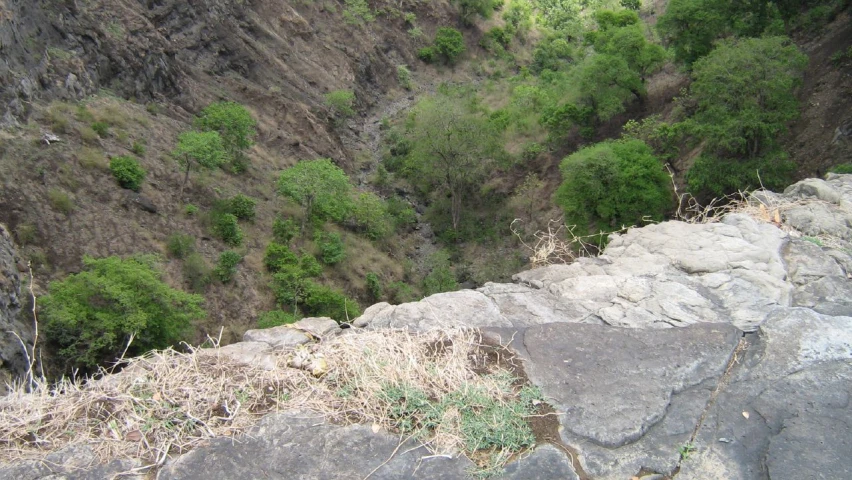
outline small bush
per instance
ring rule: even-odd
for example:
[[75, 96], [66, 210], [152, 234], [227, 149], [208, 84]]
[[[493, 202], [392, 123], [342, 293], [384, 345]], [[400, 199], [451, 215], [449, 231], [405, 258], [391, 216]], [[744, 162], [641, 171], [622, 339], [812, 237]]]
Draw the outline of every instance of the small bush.
[[355, 93], [349, 90], [335, 90], [325, 95], [325, 102], [327, 106], [331, 108], [335, 115], [340, 119], [345, 119], [355, 115], [355, 111], [353, 107], [355, 99]]
[[852, 163], [844, 163], [830, 168], [828, 172], [839, 174], [852, 174]]
[[97, 132], [89, 127], [83, 126], [78, 128], [78, 133], [81, 139], [84, 143], [91, 144], [97, 143], [100, 137]]
[[276, 218], [272, 227], [273, 236], [278, 243], [287, 244], [299, 233], [299, 226], [293, 219], [286, 219]]
[[385, 237], [391, 233], [392, 227], [390, 223], [391, 219], [385, 202], [375, 194], [368, 192], [363, 192], [355, 197], [352, 208], [352, 216], [356, 224], [363, 229], [366, 235], [373, 240], [377, 240]]
[[263, 329], [295, 323], [298, 319], [297, 315], [279, 310], [263, 312], [257, 319], [257, 328]]
[[242, 259], [242, 256], [236, 252], [230, 250], [221, 253], [216, 267], [214, 268], [213, 273], [222, 283], [229, 283], [236, 273], [236, 267]]
[[32, 224], [28, 223], [21, 223], [14, 230], [16, 239], [19, 245], [23, 246], [35, 243], [37, 236], [37, 231], [36, 227]]
[[190, 290], [197, 293], [203, 292], [211, 280], [211, 275], [210, 268], [202, 256], [197, 253], [192, 253], [184, 259], [182, 269], [183, 277]]
[[386, 291], [389, 302], [393, 304], [400, 304], [414, 301], [417, 299], [413, 287], [401, 281], [393, 282], [387, 285]]
[[397, 65], [397, 77], [399, 85], [403, 88], [407, 90], [411, 90], [412, 86], [411, 79], [411, 73], [406, 65]]
[[442, 55], [446, 62], [452, 64], [456, 62], [460, 55], [464, 52], [465, 48], [464, 39], [462, 33], [457, 29], [450, 27], [442, 27], [437, 30], [434, 43], [435, 48], [440, 55]]
[[122, 188], [138, 191], [145, 177], [147, 172], [139, 163], [137, 159], [127, 156], [119, 156], [111, 158], [109, 166], [114, 177]]
[[238, 246], [242, 244], [243, 234], [239, 227], [237, 218], [234, 214], [226, 213], [224, 214], [216, 215], [213, 220], [213, 233], [226, 243], [232, 246]]
[[50, 204], [53, 209], [67, 216], [74, 211], [74, 203], [69, 194], [59, 189], [53, 188], [48, 191], [48, 199]]
[[138, 141], [134, 141], [131, 147], [131, 151], [136, 155], [141, 157], [145, 155], [146, 150], [144, 145]]
[[187, 216], [194, 216], [198, 214], [199, 210], [199, 208], [193, 204], [186, 204], [184, 208], [184, 214]]
[[274, 273], [282, 270], [289, 265], [297, 265], [299, 260], [295, 253], [293, 253], [287, 245], [271, 242], [273, 243], [268, 244], [264, 256], [264, 265], [269, 272]]
[[396, 197], [390, 197], [387, 202], [387, 208], [388, 212], [394, 220], [394, 224], [397, 229], [410, 227], [417, 223], [416, 213], [413, 207], [407, 202]]
[[83, 147], [77, 156], [79, 162], [82, 167], [90, 169], [94, 169], [107, 168], [109, 164], [108, 160], [101, 151], [93, 148]]
[[304, 302], [304, 308], [306, 312], [313, 316], [327, 316], [339, 322], [348, 322], [361, 315], [360, 308], [355, 300], [347, 297], [342, 293], [329, 287], [309, 282], [306, 287]]
[[167, 240], [167, 250], [170, 256], [180, 259], [186, 258], [186, 257], [195, 252], [195, 238], [190, 235], [180, 234], [171, 234]]
[[303, 254], [299, 260], [299, 266], [306, 277], [317, 277], [321, 275], [323, 271], [323, 267], [319, 262], [313, 255], [307, 254]]
[[344, 19], [346, 23], [354, 25], [362, 25], [371, 22], [375, 20], [375, 15], [369, 7], [366, 0], [344, 0], [345, 5], [343, 12]]
[[433, 46], [427, 46], [419, 49], [417, 54], [418, 58], [427, 63], [433, 63], [436, 59], [438, 55], [437, 49]]
[[383, 294], [383, 288], [380, 280], [377, 274], [373, 272], [367, 273], [365, 278], [367, 291], [372, 301], [378, 301], [382, 298]]
[[323, 233], [317, 239], [320, 252], [320, 257], [323, 263], [330, 265], [334, 265], [344, 260], [346, 255], [345, 248], [340, 235], [333, 233]]
[[239, 219], [246, 220], [253, 220], [255, 217], [255, 209], [257, 202], [254, 198], [239, 194], [229, 200], [229, 212]]
[[104, 138], [108, 137], [109, 131], [109, 125], [105, 122], [98, 121], [91, 124], [91, 129], [96, 132], [99, 137]]

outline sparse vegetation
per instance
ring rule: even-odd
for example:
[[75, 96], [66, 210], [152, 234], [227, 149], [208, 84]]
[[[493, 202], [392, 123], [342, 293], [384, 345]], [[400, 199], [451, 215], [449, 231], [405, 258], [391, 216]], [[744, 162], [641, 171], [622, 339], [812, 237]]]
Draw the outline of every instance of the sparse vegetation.
[[147, 173], [145, 169], [140, 164], [137, 159], [127, 156], [117, 156], [110, 159], [109, 167], [115, 179], [122, 188], [138, 191]]
[[195, 252], [195, 238], [191, 235], [175, 233], [169, 236], [167, 240], [166, 248], [170, 256], [179, 259], [185, 258]]
[[246, 107], [233, 102], [218, 102], [210, 105], [201, 112], [194, 122], [196, 127], [203, 132], [217, 132], [221, 139], [222, 146], [227, 154], [227, 160], [233, 173], [243, 173], [248, 167], [246, 152], [253, 144], [253, 140], [256, 135], [256, 122]]
[[231, 213], [215, 214], [212, 219], [213, 223], [212, 228], [214, 234], [228, 245], [234, 246], [238, 246], [242, 244], [243, 237], [243, 233], [239, 227], [237, 217]]
[[355, 93], [349, 90], [335, 90], [325, 95], [325, 103], [331, 110], [337, 123], [339, 123], [355, 115], [354, 105], [355, 99]]
[[244, 220], [253, 220], [255, 217], [255, 209], [257, 202], [255, 199], [242, 194], [238, 194], [229, 200], [229, 212], [239, 219]]
[[242, 257], [239, 253], [229, 250], [220, 254], [218, 262], [213, 271], [213, 275], [215, 275], [217, 279], [223, 283], [227, 283], [231, 281], [237, 270], [237, 265], [242, 261]]
[[48, 191], [48, 199], [50, 204], [53, 209], [66, 216], [71, 214], [74, 209], [74, 202], [71, 196], [67, 192], [54, 188], [53, 188]]

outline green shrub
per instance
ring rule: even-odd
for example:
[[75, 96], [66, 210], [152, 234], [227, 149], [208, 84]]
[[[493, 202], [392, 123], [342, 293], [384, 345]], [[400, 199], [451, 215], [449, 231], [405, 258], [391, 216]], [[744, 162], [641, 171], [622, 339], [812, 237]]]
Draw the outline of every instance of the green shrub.
[[427, 46], [419, 49], [417, 53], [418, 58], [427, 63], [433, 63], [437, 58], [439, 54], [438, 50], [433, 46]]
[[138, 141], [134, 141], [131, 147], [131, 151], [136, 155], [141, 157], [145, 155], [146, 150], [144, 145]]
[[313, 255], [307, 254], [303, 254], [299, 260], [299, 266], [306, 277], [317, 277], [321, 275], [323, 271], [323, 267]]
[[86, 126], [78, 127], [78, 133], [80, 137], [83, 142], [89, 144], [93, 144], [97, 143], [100, 137], [97, 132], [91, 128]]
[[170, 256], [175, 258], [182, 259], [195, 252], [195, 239], [193, 236], [184, 234], [171, 234], [167, 240], [167, 250]]
[[302, 161], [282, 172], [278, 181], [278, 192], [294, 200], [306, 208], [306, 219], [343, 221], [348, 215], [351, 208], [351, 185], [345, 172], [334, 164], [330, 159], [316, 159], [318, 160]]
[[278, 303], [285, 308], [295, 308], [304, 298], [306, 286], [308, 281], [304, 271], [297, 265], [283, 265], [279, 270], [274, 273], [271, 288]]
[[367, 291], [372, 301], [378, 301], [382, 298], [383, 294], [383, 288], [380, 280], [377, 274], [373, 272], [366, 273], [365, 279]]
[[108, 137], [109, 131], [109, 125], [105, 122], [98, 121], [91, 124], [91, 129], [96, 132], [99, 137], [104, 138]]
[[295, 253], [293, 253], [287, 245], [271, 242], [273, 243], [268, 244], [264, 256], [264, 264], [267, 270], [272, 273], [278, 272], [288, 265], [298, 265], [299, 260]]
[[417, 222], [416, 213], [413, 207], [409, 203], [402, 200], [397, 197], [392, 197], [387, 200], [387, 209], [388, 213], [394, 220], [394, 224], [396, 228], [406, 228], [415, 225]]
[[193, 321], [203, 318], [205, 313], [201, 306], [203, 298], [171, 288], [165, 283], [150, 258], [141, 257], [125, 259], [114, 257], [99, 259], [84, 256], [82, 272], [70, 275], [61, 281], [51, 282], [48, 294], [38, 299], [41, 309], [40, 316], [48, 343], [54, 357], [63, 363], [67, 372], [77, 368], [83, 369], [82, 374], [91, 371], [98, 365], [107, 366], [119, 358], [127, 346], [127, 357], [137, 356], [151, 349], [164, 348], [180, 341], [189, 330]]
[[715, 157], [710, 155], [703, 155], [696, 160], [691, 168], [687, 173], [687, 179], [690, 190], [693, 194], [700, 197], [713, 196], [718, 197], [735, 192], [751, 190], [763, 187], [772, 190], [779, 190], [789, 185], [795, 172], [796, 166], [783, 152], [770, 152], [769, 154], [753, 159], [732, 159]]
[[411, 79], [411, 73], [406, 65], [397, 65], [397, 77], [399, 85], [403, 88], [407, 90], [411, 90], [412, 86]]
[[345, 119], [355, 115], [355, 111], [353, 107], [355, 99], [355, 93], [349, 90], [335, 90], [325, 95], [325, 103], [333, 112], [336, 118], [341, 119]]
[[456, 62], [460, 55], [464, 52], [465, 48], [464, 39], [462, 33], [456, 29], [451, 27], [442, 27], [437, 30], [434, 43], [436, 51], [444, 58], [446, 62], [452, 64]]
[[368, 192], [362, 192], [354, 200], [352, 210], [352, 215], [355, 222], [366, 234], [371, 240], [377, 240], [385, 237], [392, 232], [391, 219], [385, 202], [375, 194]]
[[366, 0], [344, 0], [344, 7], [343, 14], [345, 22], [354, 25], [362, 25], [371, 22], [375, 20], [375, 15], [369, 7]]
[[184, 214], [188, 216], [194, 216], [198, 214], [199, 210], [199, 208], [193, 204], [186, 204], [184, 208]]
[[37, 228], [33, 224], [29, 223], [21, 223], [14, 229], [15, 235], [18, 245], [23, 246], [35, 243], [37, 236]]
[[324, 316], [329, 317], [339, 322], [349, 322], [361, 315], [360, 307], [355, 300], [347, 297], [342, 293], [326, 286], [316, 284], [312, 282], [308, 282], [305, 289], [304, 306], [305, 311], [312, 316]]
[[232, 251], [226, 251], [221, 253], [216, 267], [214, 268], [213, 273], [222, 283], [229, 283], [236, 273], [236, 267], [242, 259], [242, 256], [236, 252]]
[[51, 188], [48, 192], [48, 199], [50, 204], [53, 209], [67, 216], [74, 211], [74, 202], [68, 193], [56, 188]]
[[458, 284], [455, 276], [451, 269], [451, 264], [448, 252], [444, 250], [439, 250], [431, 255], [428, 261], [430, 271], [423, 280], [423, 288], [426, 296], [438, 293], [457, 290]]
[[556, 203], [564, 209], [566, 225], [575, 225], [578, 233], [616, 230], [624, 226], [640, 224], [646, 219], [661, 220], [672, 203], [670, 180], [661, 163], [646, 144], [638, 139], [602, 142], [580, 150], [564, 159], [561, 164], [563, 181], [556, 194]]
[[333, 233], [323, 233], [318, 236], [317, 241], [320, 252], [320, 257], [323, 263], [327, 265], [334, 265], [344, 260], [346, 255], [343, 242], [339, 234]]
[[299, 319], [296, 315], [280, 310], [275, 310], [269, 311], [260, 314], [257, 320], [257, 328], [263, 329], [295, 323]]
[[211, 280], [211, 273], [210, 268], [204, 259], [200, 254], [193, 252], [184, 259], [182, 267], [182, 271], [185, 282], [188, 284], [190, 291], [197, 292], [203, 292]]
[[401, 281], [393, 282], [387, 285], [386, 291], [389, 303], [398, 304], [410, 302], [417, 300], [413, 287]]
[[246, 220], [253, 220], [255, 217], [255, 209], [257, 202], [255, 199], [242, 194], [238, 194], [229, 200], [229, 212], [239, 219]]
[[278, 243], [287, 244], [299, 233], [299, 225], [293, 219], [288, 219], [276, 218], [273, 223], [272, 230], [273, 236]]
[[839, 174], [852, 174], [852, 163], [845, 163], [834, 166], [829, 169], [829, 172]]
[[214, 216], [213, 221], [213, 231], [215, 235], [226, 243], [232, 246], [238, 246], [242, 244], [243, 234], [239, 227], [237, 218], [234, 214], [226, 213], [224, 214], [219, 214]]
[[138, 191], [147, 173], [146, 171], [135, 158], [128, 156], [117, 156], [110, 159], [109, 167], [114, 177], [122, 188]]
[[207, 106], [195, 121], [195, 126], [203, 132], [217, 132], [221, 138], [222, 146], [226, 152], [233, 173], [241, 173], [246, 170], [248, 165], [245, 151], [253, 145], [253, 139], [256, 135], [256, 122], [246, 107], [235, 102], [217, 102]]

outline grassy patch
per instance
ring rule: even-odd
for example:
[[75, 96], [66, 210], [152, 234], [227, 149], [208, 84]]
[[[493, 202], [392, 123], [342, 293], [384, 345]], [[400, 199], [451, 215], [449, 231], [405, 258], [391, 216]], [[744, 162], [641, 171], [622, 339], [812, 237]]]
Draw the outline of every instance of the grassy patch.
[[70, 195], [66, 191], [54, 188], [48, 191], [48, 199], [50, 204], [53, 209], [67, 216], [74, 211], [74, 202]]

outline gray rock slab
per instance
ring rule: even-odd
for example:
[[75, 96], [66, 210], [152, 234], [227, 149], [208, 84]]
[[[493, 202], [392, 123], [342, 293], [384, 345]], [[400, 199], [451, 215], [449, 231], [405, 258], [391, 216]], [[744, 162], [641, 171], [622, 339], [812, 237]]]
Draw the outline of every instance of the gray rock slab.
[[590, 315], [589, 311], [576, 302], [565, 302], [544, 290], [532, 288], [525, 285], [511, 284], [488, 283], [476, 290], [491, 299], [497, 306], [502, 316], [508, 320], [515, 328], [519, 328], [547, 323], [566, 322], [579, 323], [587, 319]]
[[308, 333], [315, 337], [321, 338], [330, 335], [340, 333], [340, 325], [334, 320], [328, 317], [308, 317], [291, 324], [291, 327]]
[[266, 343], [275, 349], [291, 348], [306, 343], [310, 341], [310, 337], [304, 333], [288, 326], [278, 326], [273, 328], [249, 330], [244, 333], [243, 338], [244, 342], [261, 342]]
[[[383, 432], [373, 433], [370, 427], [362, 425], [338, 426], [327, 423], [322, 418], [312, 414], [289, 412], [284, 414], [266, 416], [249, 434], [237, 441], [226, 439], [212, 440], [208, 446], [198, 448], [166, 465], [157, 476], [157, 480], [230, 480], [240, 478], [300, 479], [362, 479], [374, 471], [370, 479], [409, 479], [413, 478], [454, 480], [470, 478], [468, 474], [473, 465], [467, 458], [456, 456], [451, 458], [431, 455], [426, 448], [413, 443], [397, 448], [400, 437]], [[506, 468], [510, 479], [574, 479], [569, 460], [553, 447], [544, 446]]]
[[365, 310], [364, 314], [356, 320], [355, 326], [363, 325], [371, 329], [396, 328], [406, 328], [418, 332], [450, 328], [469, 327], [474, 328], [492, 326], [512, 326], [511, 322], [502, 315], [496, 303], [484, 294], [474, 290], [462, 290], [460, 291], [436, 294], [419, 301], [394, 306], [384, 303], [375, 305]]
[[198, 351], [204, 355], [226, 355], [243, 364], [259, 366], [266, 370], [274, 370], [277, 366], [276, 358], [273, 354], [273, 350], [271, 345], [264, 342], [245, 341], [232, 344], [216, 349], [202, 349]]
[[530, 327], [522, 331], [507, 329], [489, 329], [485, 335], [515, 349], [524, 361], [525, 371], [559, 413], [563, 441], [579, 450], [582, 464], [592, 478], [628, 478], [644, 467], [653, 467], [661, 471], [672, 471], [679, 457], [678, 447], [688, 440], [714, 388], [738, 342], [741, 332], [728, 324], [699, 324], [677, 329], [653, 330], [626, 329], [593, 325], [561, 323]]
[[125, 473], [119, 478], [131, 480], [143, 480], [144, 475], [135, 475], [129, 471], [142, 465], [140, 460], [117, 460], [104, 464], [99, 464], [90, 447], [78, 444], [47, 455], [43, 460], [24, 462], [9, 466], [0, 464], [0, 480], [101, 480], [115, 478], [121, 473]]
[[809, 236], [828, 235], [848, 241], [852, 241], [852, 175], [841, 175], [829, 174], [826, 180], [816, 179], [805, 179], [787, 188], [781, 197], [796, 204], [782, 211], [783, 222]]
[[739, 478], [748, 479], [811, 479], [849, 478], [852, 473], [852, 366], [852, 318], [821, 315], [807, 309], [797, 308], [776, 311], [767, 319], [715, 402], [708, 411], [695, 442], [696, 451], [682, 466], [677, 478], [686, 480]]

